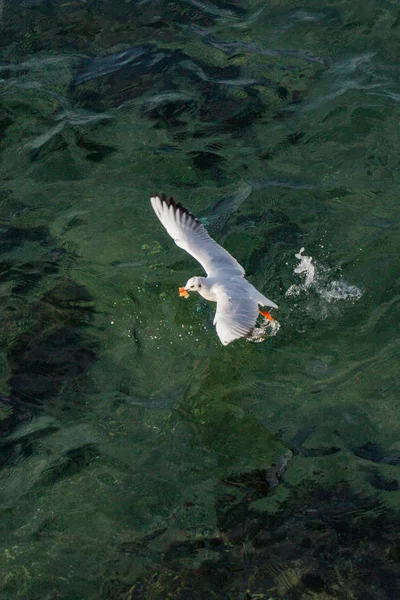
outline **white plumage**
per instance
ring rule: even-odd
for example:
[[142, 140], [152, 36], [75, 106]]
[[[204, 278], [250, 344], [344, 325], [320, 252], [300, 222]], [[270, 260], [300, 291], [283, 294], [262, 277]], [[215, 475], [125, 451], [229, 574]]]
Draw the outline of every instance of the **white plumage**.
[[160, 221], [177, 245], [185, 250], [199, 262], [207, 273], [207, 277], [192, 277], [183, 288], [187, 291], [198, 291], [205, 299], [217, 302], [217, 308], [214, 320], [217, 333], [222, 343], [226, 345], [239, 338], [250, 336], [254, 328], [259, 312], [258, 305], [278, 308], [276, 304], [263, 295], [245, 279], [245, 270], [229, 253], [210, 237], [205, 228], [186, 208], [163, 195], [150, 198], [151, 204]]

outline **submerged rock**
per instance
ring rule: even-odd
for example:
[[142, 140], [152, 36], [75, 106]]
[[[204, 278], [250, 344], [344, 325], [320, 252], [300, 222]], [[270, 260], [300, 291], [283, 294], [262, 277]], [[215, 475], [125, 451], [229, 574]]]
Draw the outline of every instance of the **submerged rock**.
[[[59, 272], [69, 255], [64, 250], [57, 248], [47, 228], [42, 226], [22, 227], [3, 225], [1, 251], [4, 257], [1, 266], [0, 282], [3, 288], [0, 303], [3, 325], [1, 332], [1, 341], [6, 350], [4, 371], [8, 376], [3, 385], [9, 389], [7, 395], [0, 396], [0, 431], [3, 436], [2, 445], [2, 459], [14, 461], [13, 447], [18, 445], [22, 452], [31, 445], [33, 435], [45, 436], [54, 432], [54, 426], [41, 428], [37, 433], [29, 432], [29, 423], [36, 423], [35, 418], [54, 412], [61, 414], [67, 398], [70, 405], [72, 397], [68, 390], [80, 388], [84, 392], [87, 380], [86, 375], [88, 367], [97, 359], [97, 340], [86, 331], [87, 324], [93, 320], [94, 298], [88, 290], [68, 277], [59, 277]], [[16, 427], [21, 424], [27, 432], [24, 436], [13, 434]], [[51, 288], [38, 294], [40, 286]], [[24, 260], [25, 255], [31, 256], [29, 261]]]
[[[395, 600], [400, 594], [400, 569], [397, 550], [400, 546], [400, 517], [376, 496], [355, 492], [345, 483], [327, 486], [309, 482], [293, 489], [279, 511], [274, 514], [253, 509], [249, 504], [249, 489], [254, 489], [256, 475], [241, 478], [244, 488], [232, 495], [223, 484], [217, 499], [218, 533], [210, 537], [181, 540], [171, 544], [165, 552], [154, 554], [151, 549], [151, 542], [155, 536], [148, 540], [147, 558], [151, 558], [150, 566], [139, 580], [127, 586], [116, 578], [106, 584], [101, 597], [121, 600], [127, 597], [138, 600], [152, 600], [156, 598], [173, 598], [177, 600], [205, 600], [211, 598], [264, 598], [301, 600], [312, 597], [328, 600], [344, 600], [350, 598], [357, 600]], [[124, 545], [123, 551], [137, 553], [137, 546]]]

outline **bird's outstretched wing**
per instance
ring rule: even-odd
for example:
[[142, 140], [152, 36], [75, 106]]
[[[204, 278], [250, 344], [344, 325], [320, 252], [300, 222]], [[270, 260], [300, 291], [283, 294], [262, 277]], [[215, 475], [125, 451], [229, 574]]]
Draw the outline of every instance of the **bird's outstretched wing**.
[[157, 216], [169, 234], [174, 240], [177, 245], [185, 250], [199, 262], [209, 276], [213, 276], [222, 271], [227, 275], [245, 276], [245, 272], [243, 268], [229, 253], [210, 237], [205, 227], [188, 210], [178, 203], [176, 203], [172, 197], [168, 199], [164, 194], [150, 198], [151, 204]]
[[217, 335], [224, 346], [239, 338], [245, 338], [251, 335], [255, 326], [259, 313], [257, 300], [247, 295], [232, 293], [233, 290], [229, 290], [223, 286], [219, 286], [216, 293], [217, 297], [217, 309], [214, 319]]

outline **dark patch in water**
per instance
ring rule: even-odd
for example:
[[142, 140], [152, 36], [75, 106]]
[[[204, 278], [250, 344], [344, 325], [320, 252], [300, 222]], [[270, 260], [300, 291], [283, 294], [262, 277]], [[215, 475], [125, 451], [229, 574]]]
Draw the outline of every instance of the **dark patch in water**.
[[[156, 561], [159, 566], [149, 566], [144, 576], [127, 588], [114, 578], [107, 586], [107, 598], [122, 600], [129, 590], [130, 598], [140, 600], [172, 596], [178, 600], [207, 600], [212, 597], [227, 598], [279, 597], [295, 600], [321, 593], [328, 598], [353, 598], [357, 600], [394, 600], [400, 596], [400, 564], [398, 560], [400, 543], [400, 519], [396, 513], [382, 504], [376, 496], [357, 493], [345, 483], [329, 486], [310, 482], [291, 489], [290, 495], [278, 512], [268, 513], [252, 507], [254, 476], [250, 473], [241, 478], [240, 487], [224, 486], [220, 488], [216, 503], [218, 534], [191, 539], [181, 539], [171, 543], [163, 553], [155, 551], [144, 538], [144, 543], [124, 544], [120, 550]], [[166, 529], [160, 529], [160, 537]]]
[[[3, 438], [15, 427], [18, 422], [18, 417], [16, 412], [14, 409], [14, 403], [12, 398], [0, 394], [0, 437]], [[2, 465], [5, 459], [5, 455], [2, 451], [0, 454], [0, 465]]]
[[220, 165], [226, 161], [220, 156], [216, 154], [209, 152], [203, 152], [197, 151], [199, 152], [192, 152], [188, 154], [191, 156], [193, 163], [194, 167], [201, 170], [205, 170], [212, 169]]
[[19, 344], [9, 353], [9, 360], [12, 367], [13, 373], [9, 381], [10, 390], [12, 394], [35, 404], [54, 398], [70, 378], [74, 379], [84, 374], [96, 357], [95, 349], [77, 328], [61, 326], [38, 334], [22, 336], [19, 340]]
[[189, 155], [192, 159], [194, 168], [203, 171], [209, 171], [212, 177], [217, 180], [222, 180], [224, 177], [224, 171], [225, 159], [219, 155], [211, 152], [203, 151], [199, 151], [195, 152], [190, 152]]
[[54, 287], [42, 296], [42, 301], [50, 304], [56, 307], [64, 309], [82, 309], [92, 311], [94, 306], [94, 299], [92, 295], [84, 286], [80, 285], [69, 279], [65, 278], [57, 283]]
[[378, 444], [372, 442], [368, 442], [362, 446], [353, 450], [354, 454], [359, 457], [365, 460], [368, 460], [373, 462], [394, 465], [400, 465], [400, 452], [386, 453], [382, 447]]
[[[300, 429], [290, 442], [288, 444], [291, 449], [295, 455], [300, 455], [306, 457], [313, 457], [328, 456], [342, 451], [342, 449], [336, 446], [315, 448], [304, 448], [303, 445], [309, 438], [315, 430], [316, 426], [311, 426]], [[284, 430], [279, 433], [283, 434]]]
[[387, 491], [398, 491], [400, 488], [399, 480], [395, 479], [390, 479], [385, 477], [380, 474], [376, 473], [371, 478], [371, 484], [375, 489]]
[[[107, 55], [81, 59], [77, 64], [77, 73], [71, 84], [71, 92], [76, 95], [80, 104], [91, 110], [99, 111], [144, 96], [150, 90], [159, 88], [161, 93], [145, 101], [142, 106], [142, 116], [154, 121], [156, 128], [185, 128], [185, 123], [190, 119], [196, 118], [204, 124], [204, 128], [195, 132], [194, 137], [202, 137], [211, 133], [226, 132], [236, 135], [261, 117], [265, 110], [260, 94], [254, 86], [258, 84], [271, 86], [279, 92], [279, 87], [273, 82], [252, 80], [242, 76], [240, 67], [233, 65], [217, 67], [203, 63], [178, 50], [159, 49], [150, 44], [130, 48], [121, 52]], [[107, 86], [101, 95], [93, 89], [93, 80], [107, 79]], [[191, 84], [191, 98], [182, 96], [182, 79]], [[239, 98], [230, 93], [230, 89], [236, 87], [246, 90], [246, 98]], [[177, 135], [186, 137], [190, 132], [179, 131]], [[202, 98], [200, 106], [195, 98]], [[85, 86], [90, 82], [90, 87]]]
[[[9, 394], [0, 398], [0, 430], [3, 435], [2, 461], [18, 460], [18, 456], [29, 455], [36, 437], [42, 437], [55, 431], [53, 426], [20, 436], [6, 438], [19, 423], [30, 421], [34, 415], [55, 410], [58, 416], [66, 409], [64, 393], [70, 407], [73, 400], [72, 389], [79, 387], [83, 394], [87, 383], [86, 371], [97, 357], [97, 339], [85, 332], [86, 325], [93, 320], [94, 299], [87, 289], [67, 277], [58, 277], [59, 269], [69, 257], [65, 250], [54, 247], [54, 241], [45, 227], [12, 227], [3, 225], [0, 251], [9, 255], [0, 262], [0, 280], [3, 285], [9, 283], [8, 294], [3, 292], [0, 308], [4, 325], [1, 332], [4, 345], [7, 349], [7, 368], [11, 373], [7, 382]], [[45, 281], [47, 287], [53, 279], [54, 284], [48, 291], [30, 301], [29, 292], [37, 288], [39, 283]], [[25, 254], [33, 257], [30, 263], [19, 259]]]
[[85, 444], [82, 446], [66, 451], [56, 465], [44, 473], [43, 483], [50, 484], [64, 478], [69, 477], [80, 472], [84, 469], [99, 456], [99, 451], [95, 444]]
[[148, 548], [149, 544], [155, 540], [160, 537], [168, 530], [165, 526], [164, 528], [160, 528], [150, 534], [142, 537], [139, 542], [129, 542], [123, 543], [119, 546], [118, 550], [125, 553], [138, 555], [141, 556], [147, 556], [151, 553]]
[[87, 150], [86, 159], [95, 162], [101, 162], [105, 158], [116, 151], [116, 148], [109, 146], [93, 142], [87, 139], [82, 136], [78, 136], [77, 141], [77, 146]]
[[298, 131], [300, 132], [295, 132], [287, 136], [287, 140], [290, 145], [297, 145], [304, 137], [304, 132]]
[[49, 241], [47, 229], [43, 226], [29, 227], [20, 227], [6, 226], [2, 225], [0, 228], [0, 253], [7, 252], [24, 243], [25, 242], [37, 242], [44, 246], [49, 246]]
[[249, 275], [257, 273], [263, 261], [267, 260], [271, 249], [274, 245], [283, 244], [295, 246], [298, 245], [302, 232], [300, 228], [296, 223], [286, 222], [265, 231], [265, 227], [261, 232], [263, 236], [263, 240], [259, 246], [253, 251], [247, 264], [246, 265], [246, 271]]
[[142, 115], [145, 117], [155, 121], [158, 126], [167, 126], [178, 125], [182, 122], [177, 118], [187, 111], [191, 112], [193, 104], [193, 101], [179, 98], [172, 98], [172, 95], [167, 95], [163, 98], [159, 99], [157, 103], [145, 103], [142, 108]]
[[[13, 119], [6, 109], [0, 107], [0, 139], [3, 137], [5, 133], [9, 126], [13, 123]], [[2, 78], [5, 78], [6, 74], [6, 72], [2, 72], [1, 74]]]

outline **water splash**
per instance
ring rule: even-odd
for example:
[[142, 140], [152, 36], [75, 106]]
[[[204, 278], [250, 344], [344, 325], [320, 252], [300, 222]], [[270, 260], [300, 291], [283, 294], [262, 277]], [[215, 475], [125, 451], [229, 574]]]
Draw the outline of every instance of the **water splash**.
[[276, 320], [270, 321], [265, 318], [260, 326], [255, 327], [251, 335], [247, 339], [248, 341], [255, 342], [259, 343], [264, 341], [270, 337], [274, 337], [278, 332], [280, 328], [280, 323]]
[[322, 287], [320, 290], [320, 296], [329, 302], [334, 302], [337, 300], [348, 300], [354, 302], [360, 299], [362, 295], [362, 292], [357, 286], [349, 284], [342, 280], [335, 280], [331, 282], [330, 287], [323, 289]]
[[314, 264], [312, 263], [313, 257], [303, 256], [303, 253], [305, 250], [304, 246], [295, 256], [300, 262], [294, 269], [294, 274], [305, 274], [305, 281], [301, 284], [294, 284], [290, 286], [286, 293], [287, 297], [300, 295], [301, 291], [307, 291], [311, 287], [314, 282], [316, 274], [316, 269]]
[[362, 291], [357, 286], [349, 284], [342, 279], [332, 280], [329, 278], [331, 273], [330, 269], [322, 265], [313, 262], [313, 257], [304, 255], [305, 249], [304, 246], [295, 256], [299, 261], [298, 265], [294, 268], [294, 273], [300, 275], [304, 275], [304, 281], [298, 284], [292, 284], [285, 293], [286, 297], [294, 297], [299, 296], [304, 292], [308, 294], [313, 291], [321, 298], [329, 303], [335, 302], [339, 300], [344, 300], [354, 302], [360, 299], [362, 295]]

